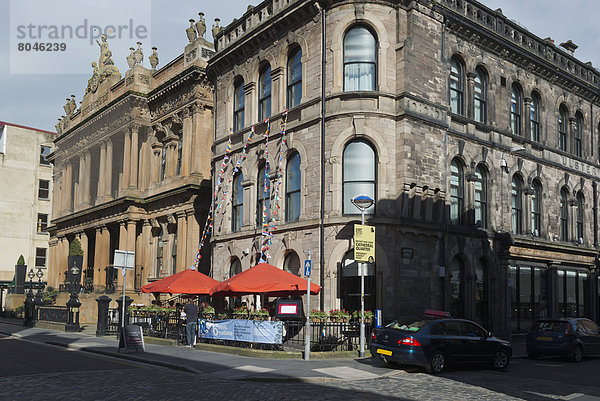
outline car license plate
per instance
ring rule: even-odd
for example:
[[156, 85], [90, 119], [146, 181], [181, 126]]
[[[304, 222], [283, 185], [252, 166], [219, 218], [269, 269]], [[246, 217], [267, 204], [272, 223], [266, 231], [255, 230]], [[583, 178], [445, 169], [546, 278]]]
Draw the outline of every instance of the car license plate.
[[552, 337], [542, 336], [538, 336], [536, 339], [540, 341], [552, 341]]
[[391, 356], [392, 355], [392, 351], [387, 350], [383, 349], [377, 349], [377, 353], [382, 354], [387, 356]]

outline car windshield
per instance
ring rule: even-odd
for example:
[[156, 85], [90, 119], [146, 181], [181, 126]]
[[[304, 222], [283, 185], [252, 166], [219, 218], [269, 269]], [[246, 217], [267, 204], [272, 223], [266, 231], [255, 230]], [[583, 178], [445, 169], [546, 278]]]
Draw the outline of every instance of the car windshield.
[[394, 321], [388, 324], [386, 327], [395, 329], [411, 331], [415, 332], [420, 330], [422, 328], [428, 323], [430, 322], [427, 321], [420, 320], [418, 321], [407, 322], [401, 323], [397, 321]]
[[534, 330], [536, 331], [543, 332], [563, 332], [565, 331], [567, 322], [553, 321], [541, 321], [536, 323]]

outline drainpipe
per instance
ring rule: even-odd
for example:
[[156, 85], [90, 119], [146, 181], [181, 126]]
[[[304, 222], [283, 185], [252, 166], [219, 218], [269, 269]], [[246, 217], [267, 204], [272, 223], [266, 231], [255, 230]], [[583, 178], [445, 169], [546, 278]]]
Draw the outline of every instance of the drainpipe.
[[593, 226], [594, 248], [598, 248], [599, 245], [598, 240], [598, 216], [597, 211], [598, 207], [597, 184], [594, 180], [592, 183], [593, 193]]
[[322, 45], [321, 54], [321, 119], [320, 134], [321, 138], [320, 145], [320, 152], [321, 156], [320, 165], [320, 222], [319, 226], [320, 232], [319, 257], [320, 275], [320, 284], [322, 289], [320, 293], [320, 304], [321, 310], [323, 310], [325, 298], [324, 294], [325, 274], [324, 240], [325, 240], [324, 227], [325, 191], [325, 89], [326, 59], [326, 10], [320, 6], [318, 2], [314, 2], [314, 6], [321, 12], [321, 27]]

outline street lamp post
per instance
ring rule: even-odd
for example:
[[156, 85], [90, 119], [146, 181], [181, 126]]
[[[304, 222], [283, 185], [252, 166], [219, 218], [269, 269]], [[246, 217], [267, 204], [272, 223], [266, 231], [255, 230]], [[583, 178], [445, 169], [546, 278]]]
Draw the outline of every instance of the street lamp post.
[[27, 293], [24, 308], [25, 313], [25, 317], [24, 326], [35, 326], [35, 319], [34, 315], [35, 309], [35, 304], [34, 295], [32, 290], [33, 286], [33, 277], [35, 277], [35, 273], [32, 268], [27, 275], [30, 279], [30, 287]]
[[82, 305], [78, 298], [78, 289], [76, 284], [76, 280], [80, 271], [79, 267], [75, 264], [70, 268], [71, 276], [71, 293], [69, 301], [67, 303], [68, 312], [67, 313], [67, 319], [68, 319], [65, 331], [70, 332], [76, 332], [80, 330], [79, 323], [79, 307]]
[[43, 302], [42, 291], [42, 282], [41, 278], [42, 278], [44, 274], [41, 269], [42, 268], [38, 268], [38, 272], [37, 270], [36, 275], [38, 278], [38, 290], [36, 294], [36, 302], [35, 302], [38, 307], [42, 306]]
[[[359, 357], [365, 357], [365, 336], [364, 313], [364, 286], [365, 264], [361, 261], [359, 264], [359, 272], [361, 288], [361, 308], [360, 327], [359, 350]], [[351, 199], [351, 203], [361, 211], [361, 225], [364, 225], [365, 211], [374, 204], [374, 200], [369, 195], [357, 195]]]

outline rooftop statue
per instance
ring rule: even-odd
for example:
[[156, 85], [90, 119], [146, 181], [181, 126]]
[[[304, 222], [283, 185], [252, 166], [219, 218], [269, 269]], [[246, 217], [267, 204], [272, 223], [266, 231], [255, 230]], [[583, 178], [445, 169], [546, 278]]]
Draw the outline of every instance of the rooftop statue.
[[106, 34], [101, 34], [101, 41], [96, 40], [100, 48], [100, 54], [98, 63], [94, 62], [91, 63], [93, 70], [93, 76], [88, 80], [88, 84], [86, 89], [86, 93], [90, 92], [95, 93], [99, 86], [106, 78], [114, 75], [120, 79], [121, 75], [114, 63], [112, 59], [112, 53], [109, 49], [109, 47]]

